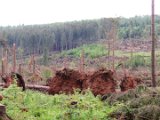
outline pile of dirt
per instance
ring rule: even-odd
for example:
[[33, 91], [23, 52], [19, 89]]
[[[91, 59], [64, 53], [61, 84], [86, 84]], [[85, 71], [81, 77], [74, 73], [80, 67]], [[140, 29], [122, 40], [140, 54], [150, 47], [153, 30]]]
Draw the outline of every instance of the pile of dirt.
[[8, 88], [10, 85], [14, 83], [15, 80], [16, 82], [18, 87], [22, 87], [24, 92], [25, 90], [25, 82], [22, 76], [23, 75], [21, 75], [18, 73], [11, 72], [11, 73], [3, 75], [4, 76], [0, 76], [2, 77], [2, 81], [4, 82], [4, 88]]
[[2, 81], [4, 82], [4, 87], [7, 88], [11, 85], [10, 84], [14, 83], [13, 82], [12, 77], [11, 79], [10, 75], [2, 75], [4, 76], [0, 76], [2, 77]]
[[51, 80], [49, 85], [50, 89], [49, 90], [49, 94], [57, 94], [62, 92], [63, 93], [70, 94], [68, 93], [73, 93], [74, 91], [74, 89], [80, 89], [81, 91], [82, 87], [82, 81], [83, 81], [85, 77], [83, 76], [86, 76], [77, 71], [65, 68], [62, 70], [57, 71], [54, 78], [51, 79], [53, 80]]
[[88, 76], [86, 80], [84, 81], [83, 82], [83, 89], [87, 89], [90, 88], [94, 95], [104, 95], [106, 94], [115, 92], [116, 86], [116, 82], [113, 77], [113, 72], [110, 70], [103, 69], [99, 70], [93, 73], [92, 75]]
[[140, 78], [136, 78], [131, 76], [125, 76], [122, 80], [120, 84], [121, 91], [126, 91], [130, 89], [134, 89], [136, 86], [142, 83], [142, 80]]
[[51, 77], [46, 80], [46, 84], [44, 85], [48, 86], [50, 85], [51, 82], [52, 84], [52, 78]]
[[77, 71], [66, 68], [62, 69], [64, 70], [60, 70], [56, 72], [55, 77], [49, 80], [49, 85], [50, 89], [49, 90], [49, 94], [54, 94], [63, 93], [70, 94], [68, 93], [73, 93], [75, 88], [76, 89], [85, 90], [89, 88], [93, 93], [95, 95], [104, 95], [106, 94], [115, 92], [116, 85], [117, 85], [114, 79], [113, 78], [113, 72], [110, 70], [103, 69], [96, 71], [91, 74], [85, 75], [87, 74], [83, 74]]

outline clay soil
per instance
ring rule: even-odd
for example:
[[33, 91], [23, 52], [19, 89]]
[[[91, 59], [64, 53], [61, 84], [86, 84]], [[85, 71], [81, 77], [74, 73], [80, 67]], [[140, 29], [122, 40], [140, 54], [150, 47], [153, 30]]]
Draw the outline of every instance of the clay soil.
[[80, 72], [73, 70], [64, 68], [63, 70], [57, 71], [55, 77], [51, 80], [49, 84], [50, 88], [49, 90], [49, 94], [57, 94], [62, 92], [63, 93], [70, 94], [68, 93], [73, 93], [74, 91], [74, 89], [80, 89], [81, 91], [82, 87], [82, 82], [84, 78], [82, 74]]
[[50, 88], [49, 90], [49, 94], [54, 94], [63, 93], [70, 94], [68, 93], [73, 93], [75, 88], [76, 89], [85, 90], [89, 88], [93, 93], [95, 95], [102, 95], [110, 93], [115, 92], [116, 84], [115, 80], [113, 78], [113, 73], [112, 71], [103, 69], [96, 71], [89, 75], [83, 74], [77, 71], [69, 69], [64, 68], [63, 70], [57, 71], [55, 77], [53, 78], [52, 79], [49, 84]]
[[136, 86], [142, 83], [142, 80], [140, 78], [136, 78], [131, 76], [125, 76], [122, 80], [120, 84], [121, 91], [126, 91], [130, 89], [134, 89]]
[[113, 72], [111, 70], [101, 69], [102, 70], [95, 71], [92, 75], [88, 76], [88, 78], [84, 81], [83, 82], [83, 89], [87, 89], [90, 88], [94, 95], [104, 95], [106, 94], [115, 92], [116, 87], [116, 85], [117, 87], [116, 82], [113, 77]]

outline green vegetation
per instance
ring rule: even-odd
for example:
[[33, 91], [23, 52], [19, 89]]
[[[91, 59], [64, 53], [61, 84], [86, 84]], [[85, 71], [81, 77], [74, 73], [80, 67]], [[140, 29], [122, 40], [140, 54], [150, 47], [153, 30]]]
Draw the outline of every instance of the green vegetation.
[[48, 52], [46, 47], [43, 54], [43, 64], [46, 65], [48, 64]]
[[159, 120], [160, 118], [160, 112], [159, 114], [160, 108], [160, 96], [159, 98], [160, 93], [160, 89], [158, 88], [148, 88], [144, 86], [139, 86], [134, 90], [130, 90], [125, 93], [119, 94], [118, 94], [111, 96], [112, 104], [115, 102], [117, 103], [118, 102], [122, 103], [122, 106], [120, 107], [110, 114], [111, 117], [112, 115], [112, 119], [120, 117], [125, 118], [125, 120]]
[[50, 69], [44, 69], [42, 72], [42, 77], [45, 79], [47, 79], [53, 76], [53, 71]]
[[76, 57], [80, 57], [82, 50], [84, 50], [84, 56], [87, 57], [91, 58], [95, 58], [107, 55], [107, 49], [105, 48], [106, 47], [100, 44], [90, 44], [88, 45], [84, 45], [80, 47], [76, 48], [66, 51], [62, 52], [61, 55], [64, 56], [68, 55]]
[[134, 56], [127, 61], [126, 64], [127, 67], [135, 68], [138, 67], [145, 67], [150, 66], [151, 62], [150, 61], [151, 58], [149, 57], [145, 57], [140, 55], [136, 55]]
[[[131, 52], [128, 52], [119, 50], [115, 50], [115, 56], [122, 57], [123, 56], [127, 57], [131, 57]], [[133, 56], [141, 56], [150, 57], [151, 55], [151, 53], [149, 52], [143, 52], [139, 51], [137, 52], [133, 52]], [[156, 51], [157, 53], [159, 52], [157, 51]]]
[[72, 95], [67, 95], [63, 94], [51, 96], [46, 94], [38, 93], [40, 92], [35, 92], [28, 90], [25, 92], [21, 92], [20, 88], [17, 88], [17, 87], [13, 85], [8, 88], [0, 92], [3, 94], [4, 98], [2, 102], [1, 103], [7, 106], [7, 114], [12, 118], [15, 120], [26, 120], [105, 120], [109, 119], [108, 115], [114, 110], [118, 108], [116, 106], [110, 107], [106, 102], [102, 102], [99, 97], [96, 97], [90, 92], [89, 91], [84, 94], [79, 94], [78, 90]]
[[[27, 55], [34, 52], [36, 54], [40, 54], [44, 53], [46, 48], [48, 52], [58, 51], [69, 50], [87, 43], [93, 43], [99, 41], [97, 40], [106, 39], [111, 39], [108, 34], [111, 30], [113, 24], [112, 23], [113, 18], [101, 18], [103, 19], [77, 21], [62, 23], [58, 23], [42, 25], [34, 25], [10, 27], [1, 27], [0, 29], [0, 33], [4, 33], [3, 37], [5, 37], [8, 41], [10, 47], [15, 41], [17, 48], [18, 48], [22, 49], [23, 53], [23, 54]], [[137, 17], [129, 18], [130, 19], [125, 18], [121, 18], [115, 19], [118, 21], [117, 32], [117, 39], [127, 39], [131, 38], [131, 40], [136, 39], [148, 39], [150, 35], [150, 29], [151, 25], [150, 20], [150, 16], [145, 16], [141, 17], [139, 16], [135, 16]], [[156, 36], [157, 38], [160, 36], [160, 32], [159, 28], [160, 24], [160, 16], [156, 16], [155, 19]], [[19, 52], [20, 56], [21, 52]]]

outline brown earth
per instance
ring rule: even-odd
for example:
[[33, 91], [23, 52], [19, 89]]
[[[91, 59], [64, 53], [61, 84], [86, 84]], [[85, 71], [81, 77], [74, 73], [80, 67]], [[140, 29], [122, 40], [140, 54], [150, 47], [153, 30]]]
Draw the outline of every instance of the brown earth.
[[113, 72], [111, 70], [101, 69], [102, 70], [95, 71], [92, 75], [88, 76], [87, 80], [83, 81], [83, 89], [87, 89], [90, 88], [94, 95], [104, 95], [106, 94], [115, 92], [116, 86], [116, 82], [113, 77]]
[[116, 83], [114, 79], [113, 78], [113, 72], [110, 70], [108, 70], [102, 69], [92, 73], [92, 74], [89, 75], [83, 74], [77, 71], [69, 69], [64, 68], [63, 70], [57, 71], [55, 77], [51, 80], [50, 80], [49, 84], [50, 88], [49, 90], [49, 94], [57, 94], [62, 92], [67, 94], [69, 93], [73, 93], [74, 89], [86, 90], [86, 89], [90, 88], [94, 95], [102, 95], [110, 93], [115, 92]]
[[16, 73], [15, 73], [11, 72], [13, 73], [2, 75], [4, 76], [0, 76], [2, 77], [2, 81], [4, 82], [4, 88], [8, 88], [11, 84], [13, 84], [15, 79], [16, 79], [17, 85], [18, 87], [22, 87], [24, 92], [25, 90], [25, 83], [23, 78], [20, 74]]
[[131, 76], [125, 76], [122, 80], [120, 84], [121, 91], [126, 91], [130, 89], [134, 89], [137, 85], [142, 83], [142, 80], [140, 78], [136, 78]]
[[63, 70], [60, 70], [56, 72], [55, 76], [50, 82], [49, 87], [50, 85], [49, 94], [57, 94], [62, 92], [63, 93], [70, 94], [68, 93], [73, 93], [74, 91], [74, 89], [80, 89], [81, 91], [82, 87], [82, 81], [83, 81], [85, 77], [82, 76], [86, 76], [77, 71], [69, 69], [64, 68]]

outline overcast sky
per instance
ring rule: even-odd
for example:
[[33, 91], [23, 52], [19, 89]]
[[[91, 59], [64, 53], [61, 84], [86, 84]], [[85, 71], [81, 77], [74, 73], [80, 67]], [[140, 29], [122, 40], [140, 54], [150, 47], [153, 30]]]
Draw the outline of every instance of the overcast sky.
[[[120, 17], [118, 16], [127, 17], [132, 17], [136, 15], [150, 15], [151, 11], [151, 0], [0, 0], [0, 26], [13, 25], [18, 25], [22, 24], [26, 25], [31, 24], [41, 24], [59, 22], [71, 21], [76, 20], [93, 19], [105, 17]], [[156, 14], [160, 14], [160, 0], [155, 0], [156, 8], [155, 7]]]

